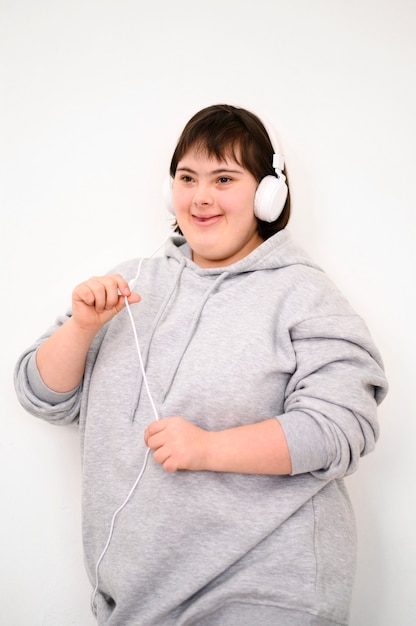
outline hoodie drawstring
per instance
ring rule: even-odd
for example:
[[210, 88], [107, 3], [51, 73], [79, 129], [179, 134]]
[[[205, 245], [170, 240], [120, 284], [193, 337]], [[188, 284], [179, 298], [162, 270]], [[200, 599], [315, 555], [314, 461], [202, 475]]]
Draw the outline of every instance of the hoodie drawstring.
[[204, 295], [194, 315], [187, 334], [182, 346], [181, 351], [177, 358], [168, 378], [168, 384], [165, 391], [162, 402], [164, 402], [171, 388], [178, 369], [185, 353], [194, 335], [206, 303], [211, 295], [218, 287], [221, 282], [223, 282], [228, 275], [228, 272], [224, 272], [219, 275]]

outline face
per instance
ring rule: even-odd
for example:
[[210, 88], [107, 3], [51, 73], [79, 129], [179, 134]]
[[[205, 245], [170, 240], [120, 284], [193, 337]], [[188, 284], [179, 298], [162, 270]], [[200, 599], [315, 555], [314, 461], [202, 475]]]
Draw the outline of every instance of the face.
[[208, 156], [203, 152], [192, 149], [179, 161], [173, 184], [173, 200], [178, 224], [193, 252], [193, 261], [202, 267], [220, 267], [229, 265], [245, 257], [264, 241], [257, 232], [257, 221], [254, 214], [254, 199], [258, 183], [251, 173], [231, 158], [224, 161]]

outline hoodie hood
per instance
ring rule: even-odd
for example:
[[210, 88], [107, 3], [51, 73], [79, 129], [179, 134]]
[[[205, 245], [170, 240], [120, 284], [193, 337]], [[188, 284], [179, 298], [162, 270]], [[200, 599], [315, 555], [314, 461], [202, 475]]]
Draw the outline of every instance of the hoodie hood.
[[175, 235], [168, 241], [165, 251], [166, 256], [182, 263], [197, 274], [203, 276], [223, 274], [225, 272], [229, 276], [260, 270], [279, 269], [299, 264], [323, 271], [309, 256], [306, 252], [294, 243], [288, 230], [284, 229], [265, 241], [247, 256], [233, 264], [227, 266], [212, 268], [203, 268], [192, 261], [192, 252], [185, 238], [179, 235]]

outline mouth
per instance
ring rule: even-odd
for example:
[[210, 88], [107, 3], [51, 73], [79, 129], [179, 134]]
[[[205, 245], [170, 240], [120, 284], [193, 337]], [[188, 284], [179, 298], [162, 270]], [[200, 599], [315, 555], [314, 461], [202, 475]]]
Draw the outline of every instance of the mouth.
[[206, 216], [192, 215], [192, 219], [195, 224], [202, 226], [209, 226], [215, 224], [220, 220], [222, 216], [219, 214], [214, 214], [216, 215]]

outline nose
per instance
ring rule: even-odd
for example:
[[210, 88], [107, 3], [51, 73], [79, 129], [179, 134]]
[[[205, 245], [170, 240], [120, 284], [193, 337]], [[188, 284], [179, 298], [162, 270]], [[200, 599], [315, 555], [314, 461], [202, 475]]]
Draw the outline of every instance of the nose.
[[195, 189], [193, 200], [195, 206], [211, 205], [213, 201], [213, 197], [212, 190], [209, 184], [204, 183], [199, 181]]

